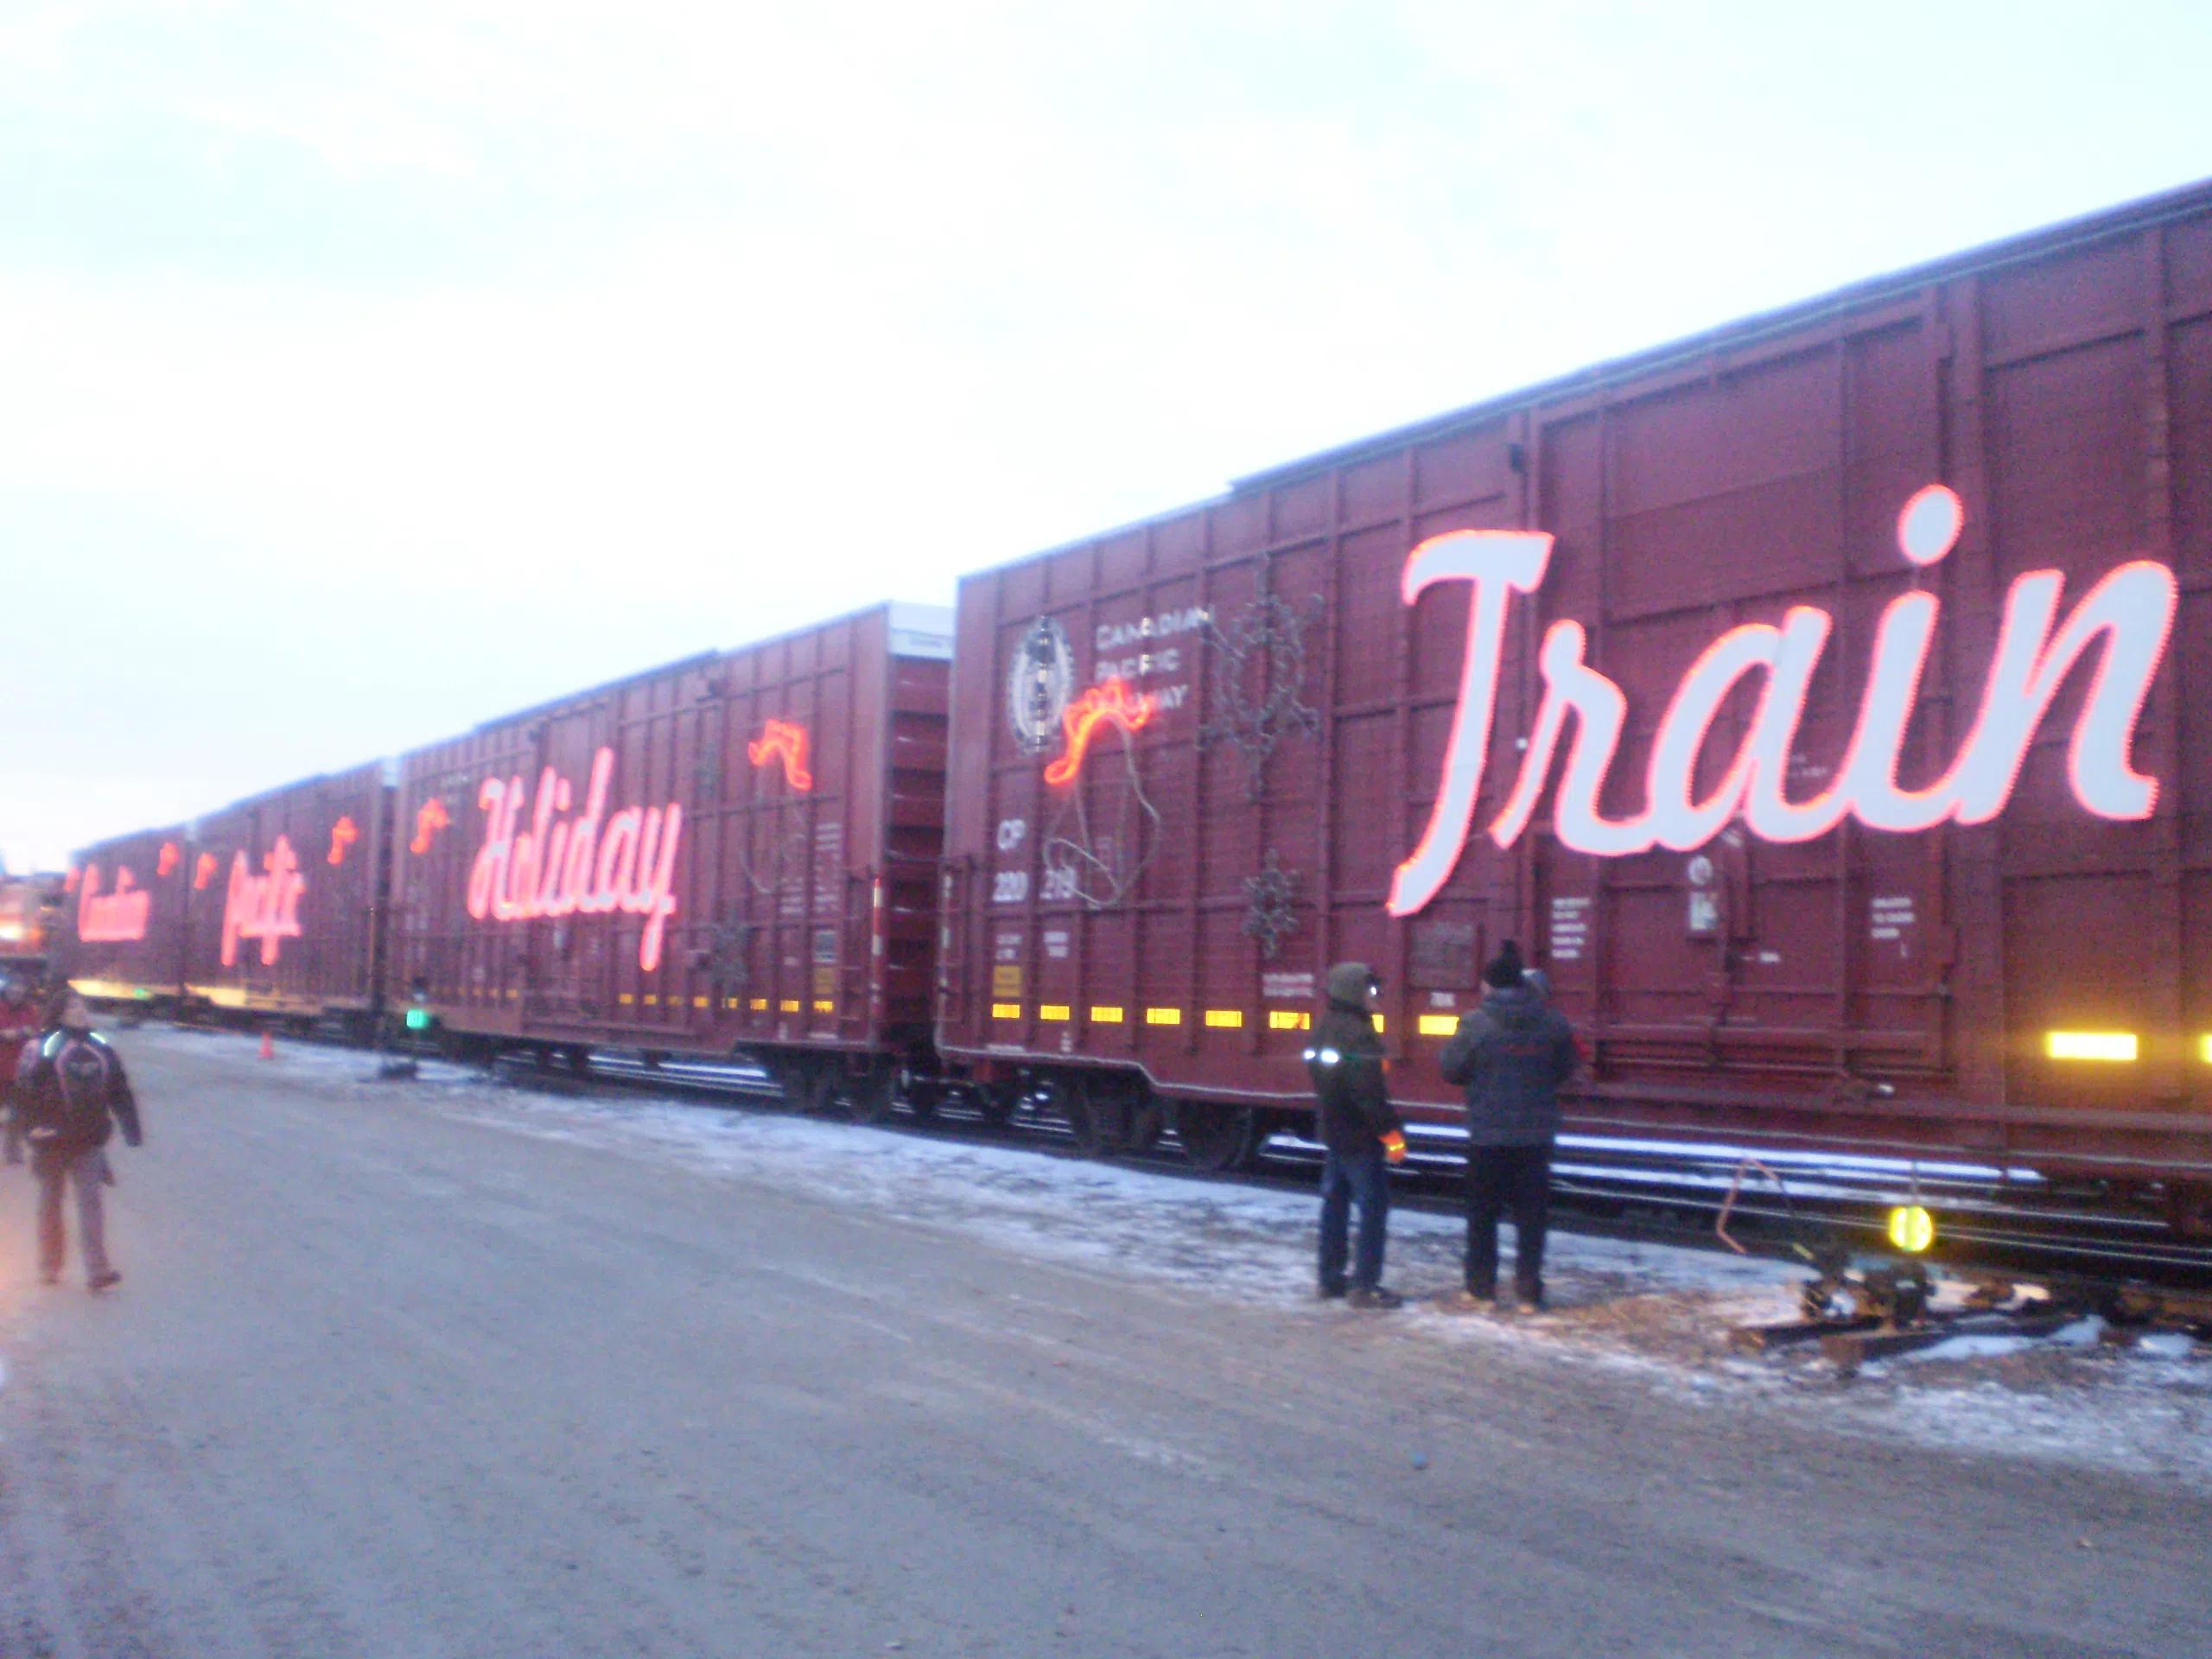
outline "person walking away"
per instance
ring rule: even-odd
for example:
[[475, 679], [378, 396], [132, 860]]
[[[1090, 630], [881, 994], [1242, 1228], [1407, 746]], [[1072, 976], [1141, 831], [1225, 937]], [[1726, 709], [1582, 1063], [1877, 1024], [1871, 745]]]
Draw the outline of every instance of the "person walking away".
[[[1402, 1306], [1402, 1298], [1380, 1283], [1386, 1253], [1389, 1197], [1386, 1165], [1402, 1162], [1406, 1149], [1402, 1122], [1387, 1098], [1382, 1044], [1375, 1029], [1371, 1010], [1379, 983], [1365, 963], [1343, 963], [1330, 969], [1325, 983], [1328, 1007], [1304, 1055], [1315, 1087], [1320, 1135], [1327, 1151], [1322, 1174], [1319, 1252], [1319, 1295], [1325, 1300], [1344, 1297], [1357, 1308], [1391, 1308]], [[1359, 1212], [1357, 1247], [1346, 1277], [1350, 1211], [1356, 1201]]]
[[1497, 1295], [1498, 1222], [1509, 1210], [1516, 1232], [1516, 1289], [1522, 1306], [1539, 1311], [1544, 1305], [1542, 1268], [1548, 1219], [1550, 1167], [1560, 1119], [1557, 1091], [1576, 1071], [1580, 1055], [1570, 1026], [1528, 978], [1516, 942], [1507, 939], [1484, 972], [1487, 992], [1479, 1008], [1463, 1016], [1439, 1058], [1445, 1080], [1465, 1089], [1468, 1141], [1466, 1182], [1467, 1227], [1463, 1306], [1493, 1306]]
[[39, 1032], [40, 998], [35, 995], [33, 985], [19, 976], [0, 974], [0, 1122], [4, 1122], [16, 1073], [23, 1046]]
[[66, 1254], [61, 1194], [66, 1182], [75, 1189], [79, 1250], [90, 1290], [100, 1292], [121, 1281], [105, 1255], [103, 1188], [113, 1181], [104, 1150], [115, 1126], [120, 1124], [126, 1143], [136, 1147], [143, 1141], [140, 1119], [121, 1059], [92, 1030], [90, 1012], [73, 994], [62, 999], [48, 1025], [22, 1052], [16, 1076], [7, 1137], [11, 1162], [20, 1143], [28, 1143], [38, 1192], [38, 1237], [41, 1279], [49, 1285], [58, 1281]]

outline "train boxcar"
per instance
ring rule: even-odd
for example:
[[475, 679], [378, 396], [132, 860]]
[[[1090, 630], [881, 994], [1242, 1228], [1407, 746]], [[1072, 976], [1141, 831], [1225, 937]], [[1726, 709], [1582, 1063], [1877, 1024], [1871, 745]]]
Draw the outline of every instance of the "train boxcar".
[[59, 873], [11, 876], [0, 872], [0, 971], [11, 967], [44, 971], [53, 942], [60, 931], [67, 877]]
[[188, 846], [191, 873], [183, 981], [188, 1000], [204, 1007], [298, 1020], [332, 1019], [365, 1028], [381, 1007], [379, 965], [390, 854], [389, 823], [393, 790], [381, 762], [306, 779], [244, 801], [194, 823]]
[[665, 1053], [749, 1054], [818, 1103], [846, 1095], [865, 1109], [887, 1110], [896, 1070], [928, 1071], [937, 868], [942, 836], [950, 616], [944, 609], [888, 604], [743, 649], [705, 655], [507, 718], [402, 760], [393, 987], [426, 1019], [481, 1046], [522, 1046], [549, 1052], [601, 1046]]
[[79, 854], [66, 879], [61, 928], [54, 944], [56, 968], [79, 992], [97, 1001], [135, 1001], [175, 1008], [182, 1000], [186, 938], [192, 897], [188, 829], [179, 825], [128, 835], [99, 843]]
[[1230, 1161], [1309, 1099], [1301, 1051], [1325, 964], [1363, 958], [1381, 971], [1395, 1093], [1430, 1122], [1450, 1121], [1436, 1057], [1501, 940], [1521, 940], [1592, 1050], [1573, 1125], [1583, 1131], [1974, 1159], [2104, 1181], [2145, 1181], [2201, 1212], [2212, 1167], [2212, 189], [2198, 188], [1878, 281], [1244, 480], [1221, 499], [967, 579], [958, 596], [939, 1047], [981, 1076], [1054, 1079], [1089, 1139], [1138, 1133], [1162, 1099], [1200, 1161]]

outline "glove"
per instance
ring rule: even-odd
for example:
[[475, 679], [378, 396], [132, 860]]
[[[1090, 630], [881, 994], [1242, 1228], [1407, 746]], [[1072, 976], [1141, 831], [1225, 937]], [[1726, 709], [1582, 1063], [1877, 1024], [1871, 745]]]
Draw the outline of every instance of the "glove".
[[1386, 1161], [1392, 1165], [1402, 1165], [1407, 1155], [1407, 1143], [1402, 1132], [1395, 1130], [1383, 1136], [1382, 1143]]

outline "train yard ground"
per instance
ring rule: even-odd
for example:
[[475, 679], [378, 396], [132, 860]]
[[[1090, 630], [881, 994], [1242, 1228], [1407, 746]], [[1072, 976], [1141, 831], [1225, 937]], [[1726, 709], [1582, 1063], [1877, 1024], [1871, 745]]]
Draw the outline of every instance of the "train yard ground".
[[[1843, 1378], [1818, 1358], [1733, 1356], [1729, 1327], [1789, 1315], [1795, 1274], [1777, 1264], [1614, 1239], [1560, 1237], [1551, 1274], [1557, 1310], [1537, 1319], [1354, 1313], [1310, 1300], [1310, 1197], [1078, 1161], [1020, 1147], [639, 1096], [534, 1093], [443, 1065], [388, 1084], [365, 1054], [151, 1028], [120, 1036], [147, 1108], [149, 1146], [119, 1153], [110, 1233], [125, 1283], [104, 1298], [35, 1283], [27, 1180], [0, 1178], [0, 1655], [2196, 1655], [2212, 1650], [2212, 1357], [2177, 1336], [2117, 1350], [2085, 1327], [2046, 1343], [1974, 1343]], [[1452, 1287], [1459, 1228], [1447, 1216], [1400, 1213], [1389, 1279], [1417, 1298]]]

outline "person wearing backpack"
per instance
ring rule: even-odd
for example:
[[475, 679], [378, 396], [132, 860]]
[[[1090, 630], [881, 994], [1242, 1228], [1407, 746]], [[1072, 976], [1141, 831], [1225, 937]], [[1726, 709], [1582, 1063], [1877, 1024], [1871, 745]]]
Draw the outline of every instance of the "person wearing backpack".
[[57, 1283], [66, 1255], [61, 1195], [65, 1184], [74, 1185], [80, 1250], [90, 1290], [99, 1293], [122, 1280], [105, 1255], [103, 1188], [112, 1182], [104, 1148], [118, 1123], [128, 1146], [142, 1145], [143, 1133], [136, 1103], [119, 1056], [92, 1030], [92, 1015], [80, 998], [67, 994], [58, 1003], [46, 1027], [22, 1051], [16, 1071], [6, 1133], [8, 1162], [20, 1161], [22, 1144], [29, 1147], [32, 1173], [39, 1187], [38, 1236], [41, 1281]]

